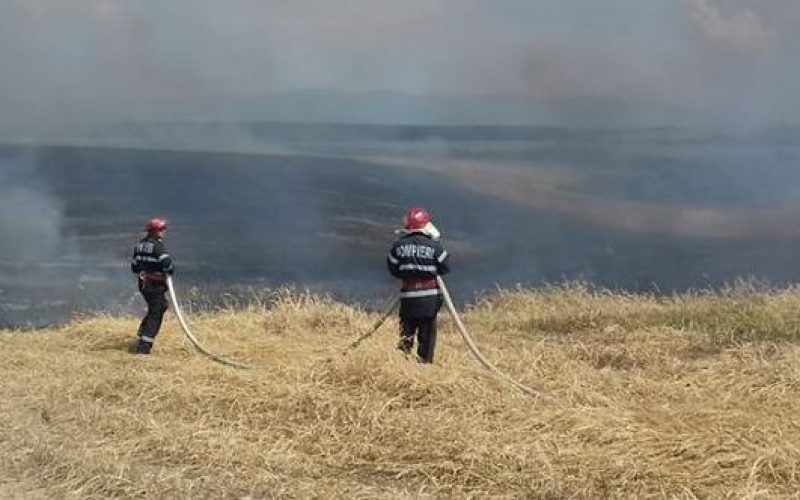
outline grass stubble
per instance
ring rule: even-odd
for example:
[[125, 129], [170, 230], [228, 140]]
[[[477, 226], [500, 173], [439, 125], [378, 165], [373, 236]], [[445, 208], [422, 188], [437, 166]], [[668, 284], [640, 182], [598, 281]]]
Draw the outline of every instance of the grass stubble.
[[539, 402], [486, 375], [470, 357], [450, 319], [442, 315], [436, 365], [424, 366], [407, 359], [394, 349], [396, 324], [386, 326], [349, 355], [341, 355], [348, 343], [371, 325], [377, 315], [309, 293], [282, 293], [250, 307], [191, 314], [194, 331], [213, 350], [263, 367], [257, 370], [239, 370], [215, 364], [193, 352], [170, 315], [150, 357], [129, 354], [136, 318], [97, 316], [79, 318], [66, 326], [31, 332], [0, 332], [0, 498], [9, 498], [559, 498], [788, 498], [800, 492], [800, 425], [797, 418], [800, 408], [800, 289], [764, 290], [742, 286], [716, 293], [700, 292], [664, 297], [591, 290], [572, 284], [535, 290], [502, 290], [469, 306], [463, 318], [487, 356], [509, 375], [549, 395]]

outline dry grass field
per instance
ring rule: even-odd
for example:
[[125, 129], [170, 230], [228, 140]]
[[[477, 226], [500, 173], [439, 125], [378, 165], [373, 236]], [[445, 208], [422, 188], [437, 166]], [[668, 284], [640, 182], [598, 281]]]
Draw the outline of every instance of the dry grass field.
[[327, 299], [300, 293], [283, 293], [248, 309], [189, 315], [197, 335], [212, 349], [264, 367], [258, 370], [238, 370], [215, 364], [193, 352], [170, 315], [151, 357], [138, 357], [127, 352], [137, 323], [135, 318], [87, 317], [50, 330], [0, 333], [0, 498], [596, 498], [769, 498], [794, 496], [800, 489], [800, 290], [765, 291], [742, 287], [715, 294], [698, 293], [666, 298], [591, 291], [574, 285], [531, 291], [502, 291], [469, 307], [463, 317], [489, 358], [508, 374], [550, 395], [538, 402], [485, 375], [465, 349], [450, 320], [444, 316], [436, 365], [425, 367], [395, 352], [395, 325], [389, 324], [346, 357], [341, 351], [373, 322], [376, 316]]

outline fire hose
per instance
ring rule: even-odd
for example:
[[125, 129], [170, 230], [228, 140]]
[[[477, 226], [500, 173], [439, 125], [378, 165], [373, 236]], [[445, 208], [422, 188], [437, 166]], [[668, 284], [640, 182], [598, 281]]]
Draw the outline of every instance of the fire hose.
[[[253, 369], [259, 367], [252, 365], [243, 363], [228, 359], [210, 351], [202, 345], [192, 333], [185, 318], [176, 293], [174, 283], [171, 276], [167, 276], [167, 283], [169, 295], [173, 305], [174, 310], [184, 335], [187, 339], [197, 351], [214, 361], [225, 365], [241, 369]], [[399, 294], [395, 294], [391, 299], [384, 315], [374, 324], [372, 328], [362, 335], [351, 344], [345, 354], [350, 350], [354, 349], [363, 341], [379, 330], [399, 304]]]
[[[496, 367], [485, 357], [464, 325], [455, 307], [451, 297], [443, 279], [437, 275], [437, 282], [442, 293], [446, 307], [456, 323], [456, 327], [471, 353], [482, 366], [496, 377], [518, 389], [522, 392], [536, 398], [543, 398], [543, 393], [517, 381], [502, 372]], [[377, 332], [399, 304], [399, 295], [394, 295], [388, 304], [390, 304], [383, 316], [373, 325], [373, 327], [350, 344], [344, 354], [356, 348], [365, 340], [372, 335]]]
[[[437, 282], [442, 293], [446, 307], [455, 321], [458, 330], [471, 353], [482, 366], [496, 377], [521, 391], [535, 398], [543, 398], [542, 393], [514, 379], [502, 372], [485, 357], [464, 325], [454, 305], [451, 297], [443, 279], [437, 276]], [[256, 366], [231, 360], [210, 351], [204, 347], [192, 333], [185, 318], [176, 293], [172, 276], [167, 276], [167, 283], [169, 295], [177, 318], [185, 336], [197, 351], [214, 361], [221, 364], [241, 369], [250, 369], [257, 368]], [[382, 326], [399, 304], [400, 300], [399, 295], [394, 295], [390, 301], [390, 304], [383, 316], [375, 323], [373, 327], [350, 344], [348, 351], [354, 349], [367, 338], [374, 334]]]
[[384, 315], [375, 323], [371, 329], [367, 331], [350, 344], [344, 354], [346, 354], [350, 351], [358, 347], [361, 343], [380, 329], [380, 328], [398, 306], [400, 302], [399, 294], [395, 294], [390, 300], [389, 305], [385, 310]]
[[465, 327], [458, 314], [443, 279], [437, 275], [437, 282], [442, 293], [446, 307], [455, 321], [458, 330], [470, 351], [476, 359], [484, 368], [503, 381], [513, 386], [524, 393], [536, 398], [542, 398], [543, 394], [539, 391], [519, 382], [502, 372], [497, 368], [482, 354], [474, 340]]
[[176, 315], [183, 332], [185, 336], [197, 351], [214, 361], [219, 363], [225, 365], [241, 369], [251, 369], [256, 367], [252, 365], [242, 363], [225, 358], [206, 349], [191, 332], [185, 319], [177, 297], [172, 277], [167, 275], [167, 284], [170, 298]]

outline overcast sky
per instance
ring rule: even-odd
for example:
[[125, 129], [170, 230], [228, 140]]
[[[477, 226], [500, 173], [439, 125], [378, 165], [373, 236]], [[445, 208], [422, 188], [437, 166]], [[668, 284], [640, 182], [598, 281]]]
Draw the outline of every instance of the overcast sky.
[[[349, 92], [389, 91], [422, 96], [480, 99], [501, 96], [529, 104], [531, 124], [708, 124], [757, 125], [800, 122], [800, 0], [75, 0], [0, 0], [0, 122], [68, 122], [89, 119], [170, 119], [187, 110], [200, 110], [192, 116], [213, 119], [217, 109], [236, 110], [239, 103], [250, 105], [277, 93], [316, 89]], [[391, 107], [385, 109], [386, 121], [394, 121]]]

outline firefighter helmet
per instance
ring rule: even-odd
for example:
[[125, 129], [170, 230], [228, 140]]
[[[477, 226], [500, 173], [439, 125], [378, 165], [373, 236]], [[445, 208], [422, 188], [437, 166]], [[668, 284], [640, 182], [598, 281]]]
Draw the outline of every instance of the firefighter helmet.
[[430, 214], [424, 208], [416, 207], [412, 207], [407, 212], [404, 219], [405, 228], [409, 230], [418, 230], [423, 229], [426, 225], [430, 223], [432, 219]]
[[162, 231], [167, 230], [168, 224], [166, 220], [162, 218], [154, 218], [149, 220], [145, 228], [147, 232], [153, 234]]

